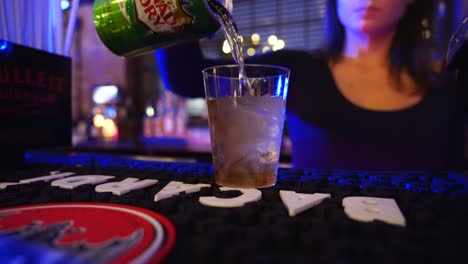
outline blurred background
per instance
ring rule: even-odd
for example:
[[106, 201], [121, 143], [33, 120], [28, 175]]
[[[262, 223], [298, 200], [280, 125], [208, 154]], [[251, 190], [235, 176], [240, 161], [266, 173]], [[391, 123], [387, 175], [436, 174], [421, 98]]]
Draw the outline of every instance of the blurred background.
[[[93, 24], [93, 0], [82, 0], [77, 3], [72, 0], [49, 0], [53, 2], [60, 1], [60, 20], [55, 21], [58, 30], [64, 31], [68, 25], [70, 16], [74, 16], [73, 5], [77, 4], [76, 23], [72, 24], [73, 36], [69, 54], [62, 53], [72, 58], [72, 101], [73, 145], [80, 149], [133, 152], [144, 154], [156, 154], [163, 153], [170, 156], [193, 158], [203, 161], [210, 158], [209, 139], [205, 101], [201, 98], [193, 99], [183, 98], [168, 92], [161, 81], [158, 73], [162, 70], [157, 68], [154, 53], [149, 53], [135, 58], [125, 59], [112, 54], [100, 41]], [[320, 47], [325, 30], [323, 21], [325, 10], [325, 0], [233, 0], [234, 7], [233, 16], [243, 37], [244, 53], [249, 56], [286, 49], [311, 50]], [[437, 17], [432, 21], [422, 19], [424, 37], [434, 42], [433, 57], [443, 63], [446, 49], [450, 37], [462, 17], [468, 13], [468, 0], [440, 0], [436, 3]], [[202, 49], [207, 58], [231, 58], [230, 51], [220, 31], [211, 39], [201, 41]], [[289, 140], [285, 137], [283, 159], [287, 161]]]

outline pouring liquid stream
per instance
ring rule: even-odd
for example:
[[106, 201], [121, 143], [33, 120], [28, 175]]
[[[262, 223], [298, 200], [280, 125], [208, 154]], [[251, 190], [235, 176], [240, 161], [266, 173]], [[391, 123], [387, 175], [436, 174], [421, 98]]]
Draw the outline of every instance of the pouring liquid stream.
[[242, 87], [246, 87], [248, 91], [251, 91], [251, 87], [245, 72], [244, 65], [244, 58], [242, 46], [242, 39], [238, 32], [238, 29], [236, 24], [228, 10], [220, 3], [216, 0], [207, 0], [209, 6], [216, 15], [219, 23], [221, 24], [225, 37], [230, 47], [233, 58], [239, 68], [239, 87], [235, 91], [234, 96], [236, 97], [242, 95]]

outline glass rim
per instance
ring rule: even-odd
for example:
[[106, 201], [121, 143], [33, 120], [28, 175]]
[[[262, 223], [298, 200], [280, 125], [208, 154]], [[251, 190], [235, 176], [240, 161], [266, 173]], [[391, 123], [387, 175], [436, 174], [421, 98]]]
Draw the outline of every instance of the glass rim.
[[[267, 75], [259, 77], [250, 77], [247, 75], [248, 80], [249, 79], [270, 78], [274, 78], [280, 76], [289, 75], [291, 71], [290, 69], [286, 67], [268, 64], [244, 64], [244, 68], [251, 67], [264, 68], [275, 69], [284, 71], [284, 73], [275, 74]], [[209, 71], [214, 69], [217, 68], [238, 68], [240, 67], [236, 64], [224, 64], [220, 65], [217, 65], [208, 67], [203, 69], [202, 71], [203, 75], [204, 75], [217, 78], [234, 79], [238, 79], [238, 77], [225, 76], [215, 75], [209, 72]]]

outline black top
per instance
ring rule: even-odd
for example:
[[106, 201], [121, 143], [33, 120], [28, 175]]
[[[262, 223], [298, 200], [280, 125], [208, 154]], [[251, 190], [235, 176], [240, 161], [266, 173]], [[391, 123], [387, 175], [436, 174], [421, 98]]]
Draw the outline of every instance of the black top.
[[[445, 82], [439, 87], [431, 87], [420, 102], [405, 109], [394, 111], [376, 111], [364, 109], [352, 103], [342, 95], [336, 84], [325, 57], [318, 54], [299, 51], [284, 51], [261, 56], [246, 61], [250, 63], [261, 63], [278, 65], [288, 67], [291, 71], [287, 101], [287, 127], [292, 143], [292, 160], [295, 167], [323, 169], [407, 170], [446, 169], [449, 163], [449, 137], [450, 123], [453, 116], [452, 87]], [[193, 82], [187, 75], [172, 82], [175, 78], [170, 78], [172, 90], [183, 95], [203, 95], [202, 79], [199, 71], [194, 71]], [[197, 67], [210, 66], [219, 62], [204, 60]], [[189, 87], [190, 91], [182, 91], [179, 87]], [[170, 67], [166, 73], [170, 75]]]

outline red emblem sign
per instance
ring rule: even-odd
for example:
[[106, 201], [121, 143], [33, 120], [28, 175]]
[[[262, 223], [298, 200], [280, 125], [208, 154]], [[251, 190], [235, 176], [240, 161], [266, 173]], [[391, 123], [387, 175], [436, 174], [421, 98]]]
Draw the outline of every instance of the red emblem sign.
[[129, 206], [99, 203], [58, 203], [54, 204], [43, 204], [0, 209], [0, 234], [4, 237], [13, 237], [19, 241], [31, 242], [53, 250], [62, 250], [70, 256], [74, 256], [84, 262], [103, 263], [160, 263], [169, 252], [175, 242], [175, 228], [165, 217], [145, 209]]

